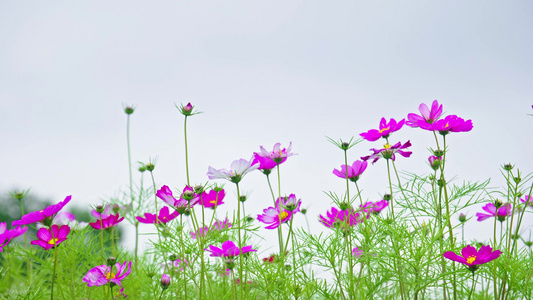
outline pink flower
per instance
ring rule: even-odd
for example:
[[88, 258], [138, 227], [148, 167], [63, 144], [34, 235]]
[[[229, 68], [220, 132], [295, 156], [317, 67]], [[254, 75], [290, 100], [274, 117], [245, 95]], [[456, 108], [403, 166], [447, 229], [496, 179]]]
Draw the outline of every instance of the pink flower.
[[506, 217], [511, 215], [512, 213], [511, 208], [511, 204], [507, 204], [497, 209], [496, 210], [496, 206], [492, 203], [487, 203], [489, 204], [485, 205], [482, 209], [488, 213], [489, 214], [480, 213], [476, 213], [477, 218], [478, 217], [477, 221], [483, 221], [489, 218], [497, 217], [499, 221], [504, 221]]
[[345, 178], [348, 177], [348, 179], [354, 182], [356, 182], [359, 178], [362, 173], [366, 170], [367, 166], [367, 162], [358, 160], [351, 165], [353, 166], [341, 165], [341, 166], [340, 170], [334, 169], [332, 173], [341, 178]]
[[169, 275], [165, 274], [163, 274], [161, 280], [161, 285], [163, 289], [169, 288], [168, 287], [171, 283], [171, 277]]
[[209, 232], [212, 231], [221, 231], [232, 227], [233, 226], [229, 221], [227, 218], [223, 221], [217, 220], [210, 228], [206, 226], [201, 228], [199, 228], [198, 232], [190, 232], [191, 237], [192, 239], [196, 239], [198, 234], [203, 237], [204, 236]]
[[528, 195], [524, 196], [524, 197], [519, 200], [527, 205], [527, 206], [532, 207], [533, 207], [533, 198], [531, 198]]
[[431, 107], [431, 111], [427, 105], [423, 103], [419, 105], [419, 110], [421, 115], [414, 114], [412, 113], [408, 114], [408, 120], [405, 124], [414, 128], [419, 127], [426, 130], [431, 130], [431, 124], [438, 120], [441, 115], [442, 115], [443, 109], [442, 105], [439, 105], [438, 100], [433, 100]]
[[280, 164], [286, 161], [286, 159], [294, 154], [290, 152], [292, 147], [292, 141], [287, 149], [281, 149], [281, 143], [276, 143], [273, 148], [273, 151], [269, 152], [262, 146], [260, 146], [260, 152], [254, 152], [254, 161], [252, 164], [259, 162], [260, 165], [258, 169], [262, 170], [263, 169], [271, 169]]
[[389, 122], [387, 123], [385, 118], [382, 118], [379, 125], [379, 129], [372, 129], [367, 132], [359, 134], [360, 136], [369, 141], [375, 141], [382, 137], [384, 138], [388, 138], [392, 132], [400, 130], [403, 126], [405, 122], [405, 119], [403, 119], [399, 122], [391, 118]]
[[23, 235], [27, 230], [27, 227], [22, 228], [18, 226], [14, 229], [9, 230], [8, 231], [6, 222], [0, 222], [0, 252], [2, 252], [4, 247], [8, 245], [10, 241], [16, 237]]
[[55, 224], [51, 226], [51, 230], [44, 228], [40, 228], [37, 232], [37, 236], [38, 240], [31, 241], [31, 245], [37, 245], [42, 247], [46, 250], [53, 248], [61, 243], [66, 240], [68, 235], [70, 232], [70, 227], [67, 225], [63, 225], [59, 227]]
[[410, 140], [403, 145], [399, 142], [391, 147], [390, 144], [385, 144], [383, 149], [378, 149], [373, 148], [369, 150], [375, 152], [371, 155], [360, 158], [365, 161], [373, 158], [372, 164], [373, 164], [382, 157], [386, 159], [390, 159], [395, 160], [395, 154], [397, 153], [405, 157], [409, 157], [413, 153], [410, 151], [402, 151], [411, 146]]
[[202, 194], [201, 199], [201, 203], [204, 207], [208, 208], [218, 206], [225, 203], [221, 200], [223, 200], [225, 196], [225, 192], [223, 188], [219, 191], [212, 189], [208, 194], [205, 190]]
[[200, 197], [198, 194], [194, 193], [194, 189], [192, 187], [186, 186], [181, 194], [179, 199], [174, 199], [172, 192], [168, 186], [165, 185], [156, 192], [156, 196], [162, 200], [166, 203], [173, 207], [180, 208], [188, 208], [190, 204], [191, 208], [192, 207], [200, 202]]
[[25, 225], [44, 221], [51, 224], [52, 221], [56, 214], [71, 200], [71, 196], [67, 196], [64, 200], [56, 204], [47, 207], [43, 210], [38, 211], [29, 213], [23, 216], [22, 216], [21, 220], [13, 221], [11, 226], [21, 225]]
[[252, 249], [252, 246], [245, 246], [240, 249], [234, 243], [234, 242], [228, 240], [222, 244], [222, 248], [219, 248], [212, 245], [209, 246], [209, 249], [203, 249], [209, 252], [211, 252], [210, 256], [213, 257], [227, 257], [231, 258], [238, 255], [250, 252], [254, 252], [258, 250]]
[[[130, 274], [131, 270], [131, 262], [125, 261], [121, 266], [120, 262], [115, 264], [116, 272], [113, 272], [112, 266], [103, 265], [93, 268], [83, 277], [83, 281], [88, 283], [88, 286], [100, 286], [108, 284], [108, 283], [121, 286], [121, 280], [123, 280], [126, 276]], [[125, 269], [127, 265], [127, 270]]]
[[368, 214], [372, 213], [375, 214], [379, 214], [382, 210], [388, 206], [388, 202], [387, 201], [382, 199], [382, 200], [379, 201], [375, 203], [370, 201], [366, 202], [364, 205], [360, 206], [361, 210], [362, 210]]
[[468, 245], [462, 249], [462, 256], [459, 255], [451, 251], [448, 251], [443, 254], [444, 257], [449, 259], [466, 265], [471, 271], [475, 271], [479, 265], [489, 262], [499, 257], [502, 252], [498, 250], [494, 251], [491, 247], [487, 245], [481, 247], [478, 252], [473, 246]]
[[243, 177], [248, 173], [256, 169], [260, 166], [257, 164], [253, 164], [253, 159], [247, 160], [243, 159], [239, 159], [232, 162], [230, 170], [222, 169], [217, 170], [210, 166], [208, 169], [207, 176], [211, 179], [225, 179], [230, 181], [236, 183], [240, 182]]
[[319, 222], [325, 226], [332, 229], [339, 228], [343, 230], [347, 230], [354, 226], [358, 223], [362, 223], [364, 219], [360, 217], [359, 213], [354, 212], [352, 209], [344, 210], [340, 210], [332, 206], [331, 212], [327, 211], [326, 217], [319, 215]]
[[355, 247], [354, 249], [353, 247], [352, 254], [353, 255], [357, 258], [359, 258], [363, 255], [363, 251], [357, 247]]
[[116, 225], [125, 219], [123, 218], [125, 217], [120, 218], [118, 212], [116, 215], [112, 215], [104, 219], [100, 219], [93, 223], [89, 223], [89, 225], [95, 229], [99, 229], [98, 230], [110, 228]]
[[275, 209], [273, 206], [263, 210], [263, 214], [257, 216], [257, 220], [268, 225], [269, 223], [270, 225], [264, 228], [268, 229], [274, 229], [280, 227], [281, 223], [285, 223], [289, 221], [292, 216], [292, 212], [284, 209], [281, 212], [278, 205]]
[[473, 126], [471, 120], [465, 120], [455, 115], [448, 115], [443, 119], [439, 120], [432, 124], [431, 129], [434, 131], [439, 131], [440, 135], [445, 135], [451, 132], [467, 132], [472, 130]]
[[[166, 223], [171, 221], [179, 215], [178, 211], [174, 211], [171, 215], [169, 212], [169, 208], [165, 205], [159, 212], [157, 215], [157, 220], [155, 214], [147, 213], [145, 213], [145, 217], [143, 218], [139, 216], [136, 216], [136, 218], [139, 222], [147, 224]], [[159, 220], [158, 222], [156, 221]]]
[[[301, 203], [301, 199], [297, 199], [295, 195], [296, 194], [290, 194], [289, 196], [281, 197], [281, 207], [290, 211], [293, 215], [300, 211]], [[279, 207], [280, 203], [280, 198], [278, 198], [276, 202], [277, 207]]]

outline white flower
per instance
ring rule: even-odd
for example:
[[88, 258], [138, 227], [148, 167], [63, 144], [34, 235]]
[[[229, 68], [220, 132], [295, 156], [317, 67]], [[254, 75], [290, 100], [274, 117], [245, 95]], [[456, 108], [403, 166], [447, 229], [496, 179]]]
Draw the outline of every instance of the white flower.
[[231, 170], [221, 169], [217, 170], [210, 166], [208, 169], [207, 176], [211, 179], [225, 179], [235, 183], [237, 183], [248, 173], [255, 170], [259, 167], [258, 163], [252, 165], [253, 161], [253, 157], [249, 160], [241, 159], [233, 161], [231, 165]]

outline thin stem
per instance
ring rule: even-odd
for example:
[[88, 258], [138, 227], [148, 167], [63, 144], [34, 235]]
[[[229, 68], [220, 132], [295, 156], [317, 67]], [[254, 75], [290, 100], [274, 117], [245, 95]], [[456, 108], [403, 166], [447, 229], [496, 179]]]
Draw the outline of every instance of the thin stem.
[[[57, 245], [55, 245], [54, 246], [54, 267], [51, 282], [51, 298], [49, 299], [53, 300], [54, 286], [56, 270], [57, 262]], [[52, 241], [54, 241], [54, 245], [55, 244], [55, 239], [54, 234], [51, 228], [50, 229], [50, 233], [52, 233]]]
[[394, 214], [393, 203], [393, 199], [394, 199], [393, 195], [391, 178], [390, 171], [390, 166], [389, 159], [386, 159], [387, 165], [387, 170], [388, 178], [390, 193], [390, 204], [392, 216], [393, 220], [395, 218]]
[[188, 156], [188, 152], [187, 133], [187, 116], [185, 116], [184, 125], [184, 131], [185, 149], [185, 159], [186, 167], [187, 183], [188, 187], [190, 185], [189, 172]]
[[[346, 188], [346, 190], [347, 203], [348, 203], [352, 202], [350, 201], [351, 199], [349, 195], [349, 185], [348, 170], [347, 155], [347, 151], [348, 150], [344, 149], [344, 153], [345, 169]], [[362, 202], [361, 200], [361, 204], [362, 206]]]
[[[238, 233], [239, 251], [241, 251], [242, 247], [241, 225], [241, 213], [240, 196], [240, 192], [238, 183], [236, 183], [237, 195], [238, 213], [237, 211]], [[243, 277], [243, 261], [242, 257], [239, 256], [239, 277], [241, 281], [240, 289], [241, 299], [245, 299], [243, 298], [244, 290], [243, 291], [244, 284], [242, 283]]]

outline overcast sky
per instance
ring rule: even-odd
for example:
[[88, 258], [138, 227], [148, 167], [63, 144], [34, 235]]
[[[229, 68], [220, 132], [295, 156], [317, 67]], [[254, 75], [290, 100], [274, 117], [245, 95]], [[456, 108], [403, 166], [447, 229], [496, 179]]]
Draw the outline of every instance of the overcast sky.
[[[183, 119], [174, 106], [189, 102], [204, 113], [189, 119], [191, 180], [195, 183], [206, 183], [208, 166], [227, 169], [235, 158], [248, 158], [263, 145], [270, 150], [276, 142], [293, 143], [294, 155], [282, 167], [282, 193], [300, 196], [314, 225], [317, 215], [325, 213], [330, 201], [322, 191], [344, 192], [345, 182], [330, 173], [343, 163], [342, 152], [329, 143], [324, 136], [347, 139], [377, 126], [381, 117], [401, 119], [420, 105], [438, 99], [446, 113], [473, 120], [473, 131], [449, 135], [448, 175], [457, 175], [455, 182], [492, 180], [491, 187], [503, 187], [499, 167], [510, 161], [527, 173], [532, 172], [531, 142], [533, 75], [533, 3], [526, 1], [80, 1], [0, 1], [0, 162], [0, 192], [31, 187], [33, 193], [57, 202], [72, 194], [72, 206], [95, 204], [128, 188], [125, 103], [137, 107], [130, 122], [133, 162], [158, 157], [155, 173], [157, 184], [181, 189], [186, 181], [184, 166]], [[429, 173], [426, 163], [433, 142], [431, 133], [406, 127], [391, 136], [392, 142], [411, 140], [413, 155], [407, 159], [401, 157], [396, 161], [400, 170]], [[271, 203], [264, 175], [256, 171], [243, 179], [242, 189], [249, 193], [248, 212], [255, 215]], [[360, 182], [365, 199], [377, 201], [387, 189], [385, 163], [380, 161], [367, 169]], [[382, 142], [363, 142], [349, 151], [349, 162], [369, 154], [368, 148], [381, 147]], [[235, 188], [229, 183], [227, 203], [234, 203]]]

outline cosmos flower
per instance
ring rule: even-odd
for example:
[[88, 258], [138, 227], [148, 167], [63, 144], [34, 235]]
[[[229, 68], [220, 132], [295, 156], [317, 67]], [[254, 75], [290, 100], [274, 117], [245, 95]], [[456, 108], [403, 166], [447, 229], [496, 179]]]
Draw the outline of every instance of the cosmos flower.
[[206, 226], [199, 228], [198, 232], [190, 232], [191, 237], [192, 239], [196, 239], [198, 234], [203, 237], [204, 236], [209, 232], [214, 231], [220, 231], [231, 228], [234, 224], [231, 224], [227, 218], [223, 221], [217, 220], [210, 228]]
[[284, 209], [280, 211], [278, 204], [275, 209], [273, 206], [263, 210], [263, 214], [258, 215], [257, 220], [268, 225], [265, 229], [275, 229], [279, 227], [281, 223], [285, 223], [289, 221], [292, 216], [292, 211]]
[[12, 222], [12, 226], [32, 224], [37, 222], [50, 223], [44, 225], [51, 225], [52, 221], [58, 212], [71, 200], [71, 196], [67, 196], [64, 200], [56, 204], [47, 207], [43, 210], [38, 211], [29, 213], [23, 216], [22, 216], [21, 220], [17, 220]]
[[388, 138], [392, 132], [400, 130], [403, 126], [405, 122], [405, 119], [403, 119], [398, 122], [391, 118], [389, 122], [387, 123], [385, 118], [382, 118], [379, 125], [379, 129], [372, 129], [367, 132], [359, 134], [360, 136], [369, 141], [375, 141], [381, 138]]
[[477, 218], [478, 217], [477, 221], [483, 221], [489, 218], [497, 217], [499, 221], [504, 221], [506, 217], [512, 215], [511, 204], [507, 204], [497, 209], [494, 203], [489, 203], [482, 208], [482, 209], [488, 213], [489, 214], [481, 213], [476, 213]]
[[161, 287], [164, 289], [168, 288], [168, 287], [171, 283], [171, 277], [167, 274], [163, 274], [161, 280]]
[[331, 211], [327, 212], [326, 216], [319, 215], [319, 222], [325, 226], [332, 229], [339, 228], [346, 230], [354, 226], [358, 223], [362, 223], [364, 219], [360, 217], [359, 213], [354, 212], [352, 209], [344, 210], [340, 210], [332, 206]]
[[427, 105], [423, 103], [419, 105], [419, 109], [421, 116], [413, 113], [408, 114], [408, 120], [405, 124], [414, 128], [419, 127], [423, 129], [432, 131], [431, 125], [440, 118], [441, 114], [442, 116], [443, 109], [442, 105], [439, 105], [438, 100], [433, 100], [430, 110]]
[[90, 226], [98, 230], [110, 228], [116, 225], [125, 219], [123, 218], [125, 217], [120, 218], [118, 212], [116, 215], [112, 215], [104, 219], [98, 219], [97, 221], [93, 223], [89, 223]]
[[524, 197], [519, 200], [527, 205], [527, 206], [532, 207], [533, 207], [533, 199], [531, 198], [528, 195], [524, 196]]
[[449, 115], [442, 119], [437, 121], [430, 126], [433, 131], [438, 131], [441, 135], [445, 135], [451, 132], [467, 132], [472, 130], [473, 126], [471, 120], [465, 120], [455, 115]]
[[258, 168], [260, 164], [253, 164], [253, 159], [247, 160], [243, 159], [239, 159], [232, 162], [230, 170], [222, 169], [217, 170], [210, 166], [208, 169], [207, 176], [211, 179], [225, 179], [235, 183], [237, 183], [248, 173]]
[[356, 160], [352, 165], [353, 166], [341, 165], [341, 166], [340, 170], [335, 169], [333, 170], [333, 174], [341, 178], [346, 178], [347, 176], [350, 181], [355, 182], [359, 179], [360, 175], [366, 170], [367, 166], [367, 162], [365, 161]]
[[372, 164], [373, 164], [382, 157], [386, 159], [390, 159], [395, 160], [395, 154], [397, 153], [405, 157], [409, 157], [413, 153], [410, 151], [402, 151], [411, 146], [410, 140], [402, 145], [400, 141], [392, 146], [389, 144], [385, 144], [383, 149], [377, 149], [373, 148], [369, 150], [375, 152], [371, 155], [360, 158], [365, 161], [373, 158]]
[[219, 191], [218, 191], [214, 189], [208, 192], [204, 191], [201, 196], [201, 203], [204, 207], [209, 208], [211, 208], [217, 206], [217, 207], [224, 203], [223, 200], [225, 196], [225, 192], [223, 188]]
[[16, 237], [23, 235], [27, 230], [27, 227], [22, 228], [18, 226], [14, 229], [9, 230], [8, 231], [6, 222], [0, 222], [0, 252], [2, 252], [4, 247], [8, 245], [10, 241]]
[[260, 146], [260, 152], [254, 152], [254, 160], [251, 164], [259, 163], [258, 169], [262, 170], [265, 169], [271, 169], [287, 160], [287, 158], [294, 155], [294, 153], [291, 153], [292, 143], [291, 141], [287, 149], [281, 149], [281, 143], [276, 143], [273, 148], [273, 151], [269, 152], [262, 146]]
[[369, 214], [373, 213], [374, 214], [379, 214], [382, 210], [388, 206], [388, 202], [385, 200], [383, 199], [379, 201], [374, 203], [374, 202], [369, 201], [362, 205], [363, 206], [360, 205], [361, 210]]
[[462, 249], [461, 256], [457, 254], [452, 251], [448, 251], [443, 254], [445, 258], [461, 263], [467, 266], [471, 271], [475, 271], [479, 265], [484, 264], [493, 260], [499, 257], [502, 252], [498, 250], [494, 251], [490, 246], [486, 245], [481, 247], [478, 252], [475, 247], [468, 245]]
[[36, 237], [37, 235], [38, 240], [31, 241], [31, 245], [37, 245], [42, 247], [46, 250], [53, 248], [61, 243], [66, 240], [68, 235], [70, 232], [70, 226], [66, 225], [59, 226], [55, 224], [51, 226], [51, 230], [44, 228], [40, 228], [37, 232]]
[[186, 186], [181, 194], [179, 199], [174, 198], [172, 192], [168, 186], [165, 185], [156, 192], [156, 196], [172, 207], [181, 208], [185, 208], [189, 206], [193, 207], [200, 202], [200, 197], [198, 194], [194, 193], [194, 189], [192, 187]]
[[88, 283], [87, 286], [100, 286], [108, 284], [108, 283], [120, 286], [123, 279], [130, 274], [131, 270], [131, 262], [125, 261], [122, 265], [119, 263], [115, 263], [116, 273], [114, 272], [112, 266], [103, 265], [93, 268], [83, 277], [83, 281]]
[[238, 255], [250, 252], [254, 252], [258, 250], [252, 249], [252, 246], [245, 246], [240, 249], [239, 248], [239, 247], [234, 244], [234, 242], [228, 240], [222, 244], [222, 248], [219, 248], [212, 245], [209, 246], [209, 249], [203, 249], [209, 252], [211, 252], [210, 256], [213, 257], [227, 257], [231, 258]]
[[[179, 215], [178, 211], [174, 211], [171, 215], [169, 212], [169, 208], [165, 205], [159, 212], [157, 215], [157, 220], [155, 214], [147, 213], [145, 213], [145, 217], [143, 218], [139, 216], [136, 216], [136, 218], [139, 222], [147, 224], [166, 223], [171, 221]], [[158, 222], [156, 221], [159, 220]]]

